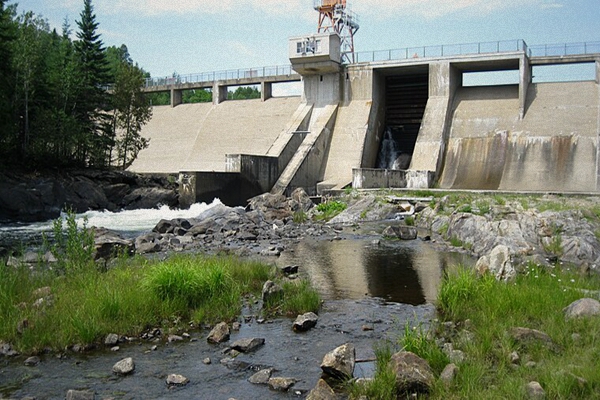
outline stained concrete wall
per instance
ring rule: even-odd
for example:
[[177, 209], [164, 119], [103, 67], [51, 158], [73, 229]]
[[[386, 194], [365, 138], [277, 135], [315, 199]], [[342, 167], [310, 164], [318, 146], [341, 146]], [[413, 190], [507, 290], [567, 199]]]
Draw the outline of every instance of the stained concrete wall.
[[431, 187], [433, 183], [434, 171], [395, 170], [381, 169], [358, 168], [353, 170], [353, 180], [352, 187], [359, 189], [394, 188], [402, 188], [421, 189]]
[[596, 191], [597, 171], [597, 150], [599, 101], [598, 86], [594, 81], [584, 82], [530, 84], [528, 91], [525, 117], [521, 118], [520, 113], [519, 86], [509, 86], [462, 88], [457, 92], [443, 173], [439, 183], [442, 188], [479, 189], [565, 191]]

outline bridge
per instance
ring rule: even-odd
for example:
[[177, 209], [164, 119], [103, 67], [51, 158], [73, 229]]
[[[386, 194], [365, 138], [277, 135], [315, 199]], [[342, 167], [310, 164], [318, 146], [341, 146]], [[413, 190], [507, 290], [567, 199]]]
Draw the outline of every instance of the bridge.
[[[295, 187], [302, 187], [312, 194], [348, 187], [428, 187], [505, 190], [600, 191], [600, 42], [529, 46], [522, 40], [404, 48], [391, 50], [353, 53], [351, 57], [343, 57], [339, 49], [339, 36], [330, 33], [290, 38], [289, 55], [292, 66], [261, 67], [147, 80], [144, 90], [148, 92], [171, 91], [171, 107], [155, 107], [153, 120], [142, 130], [151, 140], [150, 148], [142, 151], [131, 169], [138, 172], [180, 172], [191, 202], [226, 193], [243, 191], [238, 199], [230, 199], [229, 203], [245, 204], [243, 199], [267, 191], [290, 193]], [[533, 82], [534, 68], [581, 63], [593, 65], [594, 75], [581, 82]], [[465, 86], [462, 80], [470, 72], [516, 71], [516, 82], [505, 85]], [[377, 168], [379, 154], [389, 134], [398, 151], [408, 155], [408, 164], [402, 168]], [[225, 101], [228, 86], [261, 85], [262, 100]], [[302, 81], [302, 96], [293, 98], [271, 98], [273, 83]], [[207, 88], [213, 91], [213, 104], [181, 104], [181, 91]], [[307, 43], [318, 48], [319, 52], [306, 53]]]

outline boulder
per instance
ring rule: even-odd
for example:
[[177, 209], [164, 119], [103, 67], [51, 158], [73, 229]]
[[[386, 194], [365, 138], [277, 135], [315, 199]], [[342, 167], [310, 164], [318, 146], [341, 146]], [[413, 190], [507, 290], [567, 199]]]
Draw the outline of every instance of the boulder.
[[533, 399], [543, 399], [547, 396], [543, 388], [539, 382], [533, 381], [529, 382], [526, 386], [526, 391], [528, 398]]
[[431, 389], [435, 379], [432, 371], [427, 361], [419, 357], [415, 354], [411, 352], [402, 351], [393, 355], [390, 361], [393, 370], [396, 376], [396, 384], [398, 392], [402, 394], [423, 393], [428, 393]]
[[132, 358], [128, 357], [120, 361], [115, 364], [114, 365], [112, 369], [115, 374], [122, 375], [127, 375], [133, 373], [135, 369], [135, 364]]
[[412, 226], [401, 225], [399, 226], [389, 226], [385, 228], [382, 234], [385, 237], [389, 238], [393, 238], [403, 240], [413, 240], [417, 239], [417, 231], [416, 227]]
[[236, 341], [231, 345], [231, 349], [244, 353], [251, 352], [264, 345], [265, 341], [265, 338], [244, 338]]
[[566, 319], [579, 318], [594, 316], [600, 315], [600, 302], [597, 300], [589, 298], [582, 298], [572, 303], [563, 310]]
[[103, 228], [93, 228], [94, 238], [94, 256], [95, 260], [102, 259], [106, 260], [117, 257], [120, 254], [132, 254], [134, 250], [134, 245], [132, 241], [124, 238], [116, 232]]
[[287, 392], [296, 382], [297, 381], [293, 378], [283, 377], [273, 377], [275, 378], [270, 378], [268, 381], [268, 385], [271, 390], [272, 390], [283, 392]]
[[274, 370], [273, 368], [267, 368], [265, 369], [261, 369], [261, 370], [257, 372], [248, 379], [249, 382], [255, 384], [268, 384], [270, 378]]
[[182, 375], [176, 374], [169, 374], [166, 380], [166, 384], [170, 386], [183, 386], [189, 383], [189, 379], [186, 377]]
[[264, 304], [275, 302], [281, 299], [284, 295], [283, 288], [274, 282], [269, 280], [263, 285], [262, 294], [262, 299]]
[[346, 343], [330, 352], [325, 355], [322, 361], [321, 366], [322, 371], [327, 375], [335, 379], [344, 380], [351, 378], [353, 375], [355, 364], [355, 349], [354, 345], [350, 343]]
[[475, 267], [479, 275], [489, 273], [493, 274], [498, 281], [506, 281], [513, 280], [516, 276], [516, 271], [513, 266], [509, 248], [504, 245], [497, 245], [488, 256], [482, 256], [477, 262]]
[[221, 322], [214, 327], [209, 334], [207, 338], [207, 341], [215, 344], [222, 343], [230, 339], [230, 329], [227, 323]]
[[104, 344], [111, 347], [117, 345], [119, 341], [119, 335], [112, 333], [110, 334], [108, 334], [105, 339], [105, 340]]
[[548, 348], [554, 351], [558, 351], [558, 347], [553, 341], [547, 333], [537, 330], [528, 328], [520, 327], [515, 327], [510, 330], [511, 337], [518, 343], [525, 345], [530, 344], [533, 342], [539, 342], [544, 345]]
[[17, 356], [20, 354], [18, 352], [14, 350], [10, 344], [0, 341], [0, 356], [13, 357]]
[[174, 190], [166, 188], [156, 187], [141, 187], [133, 190], [128, 195], [123, 198], [124, 208], [129, 210], [142, 209], [150, 209], [157, 208], [161, 206], [165, 206], [174, 207], [178, 205], [178, 195]]
[[297, 332], [304, 332], [309, 330], [316, 326], [318, 320], [318, 316], [313, 312], [309, 312], [304, 314], [297, 317], [293, 324], [293, 330]]
[[24, 362], [24, 365], [27, 366], [37, 366], [41, 361], [41, 359], [39, 357], [35, 356], [30, 356], [32, 357], [28, 357]]
[[454, 381], [459, 371], [459, 368], [453, 363], [451, 363], [446, 366], [440, 375], [440, 379], [446, 386], [450, 386]]
[[319, 379], [316, 386], [310, 392], [306, 398], [306, 400], [336, 400], [339, 398], [334, 391], [327, 383], [324, 379]]
[[301, 211], [303, 212], [307, 212], [314, 207], [314, 203], [311, 199], [309, 195], [307, 194], [303, 188], [297, 188], [292, 192], [288, 201], [289, 202], [289, 206], [292, 212], [297, 212]]

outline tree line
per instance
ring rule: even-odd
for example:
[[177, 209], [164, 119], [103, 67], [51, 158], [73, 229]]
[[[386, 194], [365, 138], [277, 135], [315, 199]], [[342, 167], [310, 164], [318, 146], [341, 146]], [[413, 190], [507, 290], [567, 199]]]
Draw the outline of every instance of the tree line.
[[126, 46], [105, 48], [98, 32], [98, 25], [91, 0], [84, 0], [84, 6], [76, 25], [75, 40], [71, 39], [73, 31], [66, 18], [60, 33], [55, 29], [51, 30], [47, 20], [30, 11], [17, 15], [16, 5], [7, 5], [5, 0], [0, 1], [0, 167], [19, 166], [30, 168], [49, 167], [85, 167], [104, 168], [112, 166], [128, 167], [140, 151], [148, 145], [148, 141], [140, 136], [141, 127], [150, 119], [152, 110], [141, 89], [147, 74], [131, 59]]

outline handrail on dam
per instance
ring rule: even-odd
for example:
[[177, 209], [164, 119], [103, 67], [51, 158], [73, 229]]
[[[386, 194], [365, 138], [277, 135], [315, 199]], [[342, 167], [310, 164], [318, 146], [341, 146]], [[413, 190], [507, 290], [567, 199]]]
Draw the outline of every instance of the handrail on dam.
[[212, 82], [230, 80], [251, 79], [275, 77], [280, 76], [290, 76], [295, 74], [291, 65], [285, 65], [283, 66], [276, 66], [229, 70], [191, 74], [157, 78], [147, 78], [145, 84], [146, 88], [169, 85], [176, 85], [190, 83]]
[[528, 55], [531, 57], [557, 57], [580, 55], [600, 54], [600, 42], [581, 42], [577, 43], [550, 44], [530, 46], [528, 49]]
[[428, 58], [480, 54], [511, 52], [527, 51], [527, 45], [524, 40], [517, 40], [459, 44], [415, 47], [409, 47], [397, 49], [362, 52], [355, 52], [354, 57], [355, 63], [401, 60], [416, 58]]

